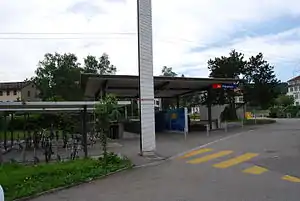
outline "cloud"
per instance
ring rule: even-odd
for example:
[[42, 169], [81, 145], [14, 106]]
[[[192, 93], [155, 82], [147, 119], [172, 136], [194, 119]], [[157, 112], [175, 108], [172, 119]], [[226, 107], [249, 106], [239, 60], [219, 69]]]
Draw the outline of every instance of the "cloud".
[[[227, 55], [230, 50], [234, 48], [244, 53], [248, 56], [262, 52], [272, 65], [276, 65], [276, 72], [281, 79], [285, 80], [292, 76], [292, 72], [300, 65], [298, 54], [300, 43], [299, 37], [300, 5], [296, 0], [273, 0], [272, 2], [265, 0], [240, 1], [236, 0], [190, 0], [186, 1], [178, 0], [152, 0], [153, 14], [153, 40], [154, 62], [154, 73], [159, 74], [163, 65], [170, 66], [179, 73], [183, 73], [190, 76], [199, 76], [204, 77], [208, 75], [207, 66], [207, 60], [218, 56]], [[38, 60], [42, 59], [44, 54], [48, 52], [71, 52], [76, 53], [80, 59], [89, 54], [100, 56], [104, 52], [108, 53], [113, 64], [117, 66], [119, 74], [137, 74], [137, 69], [136, 0], [54, 0], [50, 1], [44, 0], [17, 0], [13, 1], [3, 0], [0, 4], [0, 20], [1, 32], [66, 33], [75, 33], [82, 32], [95, 34], [54, 34], [24, 35], [0, 34], [0, 80], [4, 81], [15, 80], [22, 80], [33, 75]], [[23, 37], [28, 38], [22, 40], [2, 39], [6, 38]], [[111, 33], [131, 33], [129, 34], [113, 34]], [[29, 37], [40, 38], [28, 40]], [[112, 34], [99, 34], [104, 32]]]

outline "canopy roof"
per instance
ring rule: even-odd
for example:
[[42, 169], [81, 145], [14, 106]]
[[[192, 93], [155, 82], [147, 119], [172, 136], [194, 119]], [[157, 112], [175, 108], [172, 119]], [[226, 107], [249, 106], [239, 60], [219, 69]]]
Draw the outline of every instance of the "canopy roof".
[[[94, 98], [101, 90], [105, 90], [106, 93], [111, 93], [119, 97], [133, 98], [137, 98], [139, 94], [139, 77], [130, 75], [109, 75], [87, 74], [81, 74], [81, 86], [85, 92], [85, 96], [90, 98]], [[189, 94], [202, 91], [207, 89], [213, 84], [231, 84], [236, 83], [240, 80], [235, 79], [221, 78], [202, 78], [180, 77], [176, 77], [154, 76], [154, 94], [155, 98], [167, 98], [186, 95]]]
[[[86, 106], [88, 111], [93, 111], [98, 103], [99, 102], [91, 101], [63, 101], [55, 102], [45, 101], [41, 101], [39, 102], [0, 102], [0, 112], [46, 112], [44, 111], [53, 112], [64, 112], [79, 111], [83, 110], [83, 107]], [[129, 101], [118, 101], [118, 105], [121, 107], [122, 106], [129, 105], [132, 103]]]

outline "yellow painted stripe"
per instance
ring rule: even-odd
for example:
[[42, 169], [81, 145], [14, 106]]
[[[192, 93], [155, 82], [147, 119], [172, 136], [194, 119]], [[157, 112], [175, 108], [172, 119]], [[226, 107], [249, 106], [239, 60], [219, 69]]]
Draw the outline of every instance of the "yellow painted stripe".
[[259, 175], [263, 173], [268, 171], [268, 169], [261, 167], [257, 166], [253, 166], [249, 168], [248, 168], [243, 171], [245, 173], [257, 175]]
[[204, 156], [205, 157], [198, 158], [191, 160], [187, 161], [187, 163], [193, 164], [197, 164], [209, 161], [210, 160], [224, 156], [231, 154], [234, 151], [225, 150], [227, 151], [222, 151], [212, 154]]
[[288, 181], [293, 182], [300, 183], [300, 178], [295, 177], [287, 175], [286, 175], [282, 177], [282, 179]]
[[248, 153], [241, 155], [237, 157], [230, 159], [214, 165], [213, 166], [217, 168], [227, 168], [238, 164], [244, 162], [253, 158], [257, 156], [259, 154], [253, 153]]
[[199, 154], [206, 153], [212, 151], [212, 149], [207, 148], [203, 149], [200, 149], [189, 152], [178, 158], [186, 158], [194, 156]]

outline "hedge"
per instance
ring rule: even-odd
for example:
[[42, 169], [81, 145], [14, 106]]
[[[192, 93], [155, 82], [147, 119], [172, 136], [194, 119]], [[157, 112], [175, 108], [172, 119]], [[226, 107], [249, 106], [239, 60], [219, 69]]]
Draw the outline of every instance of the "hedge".
[[105, 167], [103, 158], [95, 159], [80, 159], [72, 161], [44, 164], [26, 166], [18, 164], [7, 164], [0, 166], [0, 181], [5, 193], [5, 200], [10, 201], [19, 198], [35, 195], [51, 189], [72, 185], [103, 176], [107, 174], [121, 169], [128, 168], [132, 166], [131, 162], [125, 158], [121, 158], [112, 153], [108, 155], [106, 165]]
[[32, 114], [25, 118], [24, 115], [15, 115], [12, 122], [10, 117], [7, 117], [6, 122], [6, 126], [5, 124], [4, 117], [0, 118], [0, 131], [2, 131], [6, 128], [8, 130], [24, 130], [24, 129], [28, 130], [32, 130], [42, 128], [50, 128], [52, 123], [56, 129], [67, 129], [74, 130], [74, 129], [78, 130], [79, 129], [81, 118], [80, 120], [80, 115], [75, 115], [53, 114]]

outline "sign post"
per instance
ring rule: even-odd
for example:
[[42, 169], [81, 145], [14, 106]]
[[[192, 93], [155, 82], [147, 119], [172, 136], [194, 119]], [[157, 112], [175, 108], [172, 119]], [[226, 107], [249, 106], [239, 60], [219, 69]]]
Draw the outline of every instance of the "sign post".
[[138, 29], [138, 56], [139, 78], [139, 94], [140, 116], [140, 124], [141, 128], [140, 139], [140, 149], [141, 155], [154, 152], [156, 148], [155, 135], [154, 103], [154, 95], [153, 72], [153, 61], [152, 38], [152, 15], [151, 0], [137, 0], [137, 7]]

